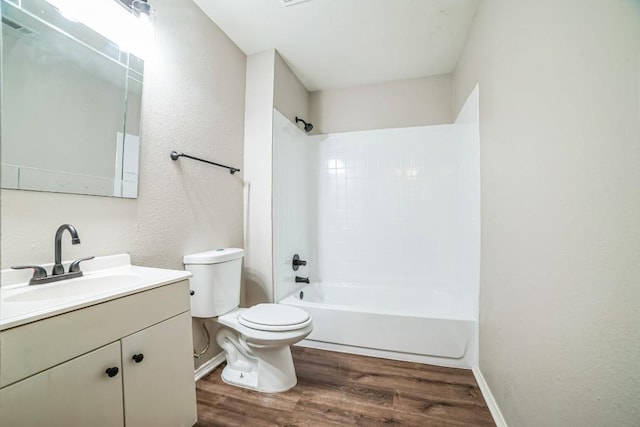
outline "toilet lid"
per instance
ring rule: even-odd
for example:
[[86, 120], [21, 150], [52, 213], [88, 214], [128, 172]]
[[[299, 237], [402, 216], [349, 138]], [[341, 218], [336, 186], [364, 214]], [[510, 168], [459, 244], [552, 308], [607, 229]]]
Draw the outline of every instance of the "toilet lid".
[[304, 327], [311, 323], [311, 318], [307, 312], [298, 308], [279, 304], [259, 304], [244, 311], [238, 320], [241, 325], [254, 329], [266, 331], [287, 331], [299, 329]]

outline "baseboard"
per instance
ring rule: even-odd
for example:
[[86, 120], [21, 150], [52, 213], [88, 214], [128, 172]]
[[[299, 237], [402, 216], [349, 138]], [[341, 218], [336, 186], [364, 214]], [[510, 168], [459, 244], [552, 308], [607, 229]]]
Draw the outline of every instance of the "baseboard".
[[478, 366], [474, 366], [472, 369], [474, 376], [492, 416], [497, 427], [508, 427], [508, 426], [499, 408], [495, 399]]
[[226, 360], [225, 354], [224, 350], [206, 362], [194, 371], [195, 381], [197, 381], [202, 378], [208, 374], [216, 368]]

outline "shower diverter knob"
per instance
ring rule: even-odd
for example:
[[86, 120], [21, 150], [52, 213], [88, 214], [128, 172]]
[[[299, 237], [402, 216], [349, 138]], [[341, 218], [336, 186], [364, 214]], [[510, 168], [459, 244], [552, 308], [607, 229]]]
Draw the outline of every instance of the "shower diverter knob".
[[307, 262], [308, 261], [302, 260], [300, 260], [300, 258], [298, 254], [296, 254], [293, 256], [292, 263], [292, 267], [294, 271], [297, 271], [300, 265], [305, 266], [306, 266]]

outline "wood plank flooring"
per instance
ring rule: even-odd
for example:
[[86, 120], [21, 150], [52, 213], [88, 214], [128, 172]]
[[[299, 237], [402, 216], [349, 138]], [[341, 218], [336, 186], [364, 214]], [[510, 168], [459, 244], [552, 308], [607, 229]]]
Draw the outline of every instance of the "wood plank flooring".
[[471, 371], [402, 362], [293, 346], [292, 351], [298, 379], [298, 385], [288, 392], [273, 394], [263, 394], [222, 383], [220, 374], [224, 364], [197, 383], [198, 419], [197, 427], [221, 426], [373, 426], [384, 425], [457, 427], [464, 426], [495, 426], [491, 416]]

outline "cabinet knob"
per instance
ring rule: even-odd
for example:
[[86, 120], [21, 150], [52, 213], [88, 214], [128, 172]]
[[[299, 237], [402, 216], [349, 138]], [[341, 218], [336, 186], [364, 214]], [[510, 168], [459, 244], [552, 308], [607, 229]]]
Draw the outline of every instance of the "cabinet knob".
[[191, 290], [190, 293], [190, 294], [192, 297], [195, 293], [195, 291]]
[[105, 372], [109, 377], [113, 377], [117, 375], [119, 371], [119, 368], [117, 367], [110, 367], [112, 368], [107, 368]]
[[141, 363], [144, 358], [144, 356], [141, 352], [140, 354], [137, 354], [133, 355], [132, 359], [137, 363]]

